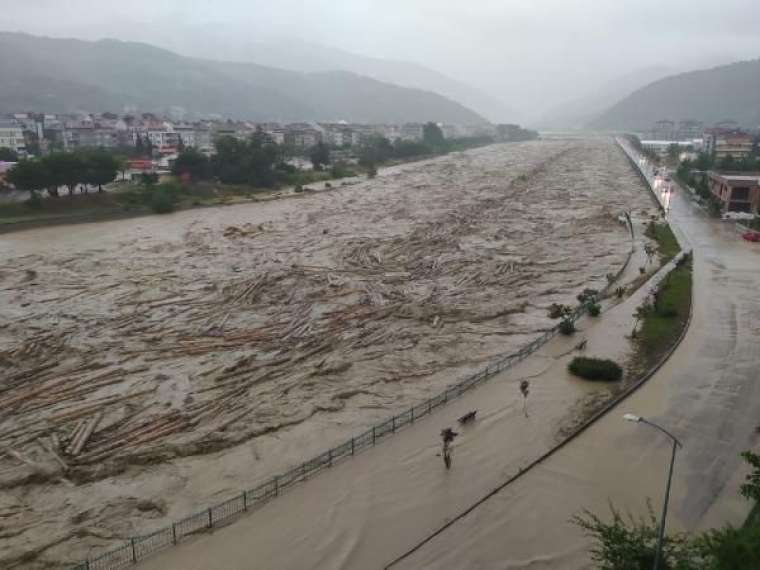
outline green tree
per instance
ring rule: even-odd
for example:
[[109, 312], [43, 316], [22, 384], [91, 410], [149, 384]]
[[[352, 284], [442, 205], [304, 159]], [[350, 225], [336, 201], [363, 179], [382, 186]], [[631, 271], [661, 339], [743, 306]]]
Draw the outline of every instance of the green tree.
[[395, 157], [404, 159], [427, 155], [431, 154], [434, 150], [425, 143], [417, 141], [411, 141], [397, 140], [394, 144], [394, 155]]
[[670, 144], [667, 149], [668, 160], [673, 164], [677, 163], [680, 154], [679, 149], [679, 145], [675, 144]]
[[330, 150], [327, 144], [321, 141], [311, 148], [309, 156], [315, 170], [322, 170], [324, 166], [328, 165], [330, 162]]
[[693, 169], [700, 171], [706, 171], [712, 169], [714, 161], [710, 155], [703, 152], [698, 154], [697, 158], [693, 161]]
[[728, 525], [720, 529], [708, 531], [696, 539], [695, 544], [697, 551], [701, 554], [702, 564], [697, 567], [701, 570], [755, 570], [760, 568], [760, 526], [750, 525], [737, 528]]
[[67, 186], [70, 195], [72, 196], [77, 185], [85, 181], [86, 171], [86, 165], [82, 154], [78, 153], [72, 153], [61, 152], [51, 154], [43, 158], [44, 162], [51, 174], [52, 178], [51, 182], [56, 186]]
[[435, 122], [428, 122], [423, 127], [423, 142], [427, 145], [434, 148], [443, 148], [446, 144], [446, 140], [440, 127]]
[[745, 476], [745, 483], [740, 486], [740, 494], [747, 499], [760, 503], [760, 456], [750, 451], [744, 451], [741, 456], [749, 465], [751, 469], [750, 473]]
[[14, 150], [10, 148], [4, 147], [0, 147], [0, 162], [17, 162], [19, 159], [18, 153]]
[[718, 166], [720, 170], [730, 171], [736, 169], [736, 161], [732, 155], [728, 154], [719, 162]]
[[99, 187], [97, 192], [103, 192], [102, 186], [115, 180], [118, 171], [120, 167], [120, 163], [118, 159], [109, 153], [102, 150], [98, 150], [85, 155], [84, 160], [85, 166], [84, 183]]
[[172, 170], [173, 174], [180, 176], [186, 176], [196, 180], [204, 180], [210, 177], [210, 167], [208, 158], [196, 149], [192, 148], [188, 148], [180, 153], [174, 163]]
[[281, 161], [281, 152], [277, 144], [270, 142], [263, 133], [256, 133], [247, 141], [241, 141], [231, 137], [222, 137], [216, 140], [216, 153], [212, 161], [212, 170], [222, 183], [229, 184], [246, 184], [256, 187], [273, 187], [279, 180], [274, 166]]
[[[605, 521], [593, 513], [587, 510], [571, 519], [573, 523], [583, 529], [588, 536], [595, 540], [590, 552], [592, 559], [600, 570], [651, 570], [655, 559], [658, 536], [658, 524], [650, 503], [648, 503], [648, 516], [637, 519], [629, 514], [625, 517], [610, 503], [612, 517], [610, 521]], [[700, 556], [698, 547], [685, 534], [667, 535], [664, 539], [660, 569], [665, 570], [697, 570], [696, 563]]]
[[[7, 178], [8, 182], [18, 189], [28, 191], [34, 196], [37, 192], [47, 188], [51, 185], [51, 175], [45, 164], [39, 160], [22, 160], [13, 166], [8, 173]], [[53, 192], [50, 196], [57, 196], [57, 192]]]
[[394, 157], [394, 147], [388, 139], [380, 135], [371, 135], [362, 145], [359, 150], [359, 165], [366, 169], [370, 165], [375, 165], [384, 163]]

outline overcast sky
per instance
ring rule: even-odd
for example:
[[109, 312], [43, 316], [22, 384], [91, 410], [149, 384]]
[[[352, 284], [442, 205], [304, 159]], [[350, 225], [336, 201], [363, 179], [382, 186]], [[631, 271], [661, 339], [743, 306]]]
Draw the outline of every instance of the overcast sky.
[[198, 30], [212, 29], [225, 33], [231, 43], [250, 41], [254, 38], [294, 37], [376, 57], [412, 60], [488, 91], [533, 116], [564, 100], [595, 90], [604, 82], [648, 66], [665, 66], [677, 69], [709, 66], [730, 61], [760, 58], [760, 0], [533, 0], [157, 0], [0, 0], [0, 29], [88, 39], [107, 37], [145, 41], [183, 51], [197, 51], [200, 40]]

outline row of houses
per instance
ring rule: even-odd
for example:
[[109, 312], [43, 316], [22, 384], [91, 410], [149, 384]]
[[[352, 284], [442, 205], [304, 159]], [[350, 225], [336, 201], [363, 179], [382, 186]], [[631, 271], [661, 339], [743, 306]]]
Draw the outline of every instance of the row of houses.
[[[182, 146], [195, 148], [207, 154], [214, 154], [214, 140], [227, 135], [244, 141], [257, 131], [263, 132], [274, 142], [298, 148], [308, 148], [322, 141], [338, 148], [358, 145], [369, 137], [382, 136], [392, 140], [421, 140], [423, 136], [423, 123], [365, 125], [342, 122], [332, 123], [319, 123], [315, 122], [287, 124], [224, 120], [208, 120], [192, 122], [176, 121], [150, 114], [118, 116], [112, 113], [64, 115], [56, 114], [22, 113], [0, 118], [0, 146], [12, 149], [22, 156], [44, 154], [52, 150], [75, 150], [79, 148], [97, 147], [111, 149], [127, 147], [149, 147], [156, 156], [175, 155]], [[445, 125], [440, 126], [446, 138], [489, 135], [493, 129], [487, 125]]]

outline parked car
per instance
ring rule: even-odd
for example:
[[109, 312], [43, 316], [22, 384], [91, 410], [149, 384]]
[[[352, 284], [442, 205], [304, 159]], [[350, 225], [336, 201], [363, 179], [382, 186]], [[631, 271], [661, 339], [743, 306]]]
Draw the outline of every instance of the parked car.
[[726, 212], [722, 214], [722, 219], [731, 220], [751, 220], [755, 218], [754, 214], [746, 212]]
[[742, 234], [743, 239], [750, 242], [760, 242], [760, 232], [752, 230], [749, 230]]

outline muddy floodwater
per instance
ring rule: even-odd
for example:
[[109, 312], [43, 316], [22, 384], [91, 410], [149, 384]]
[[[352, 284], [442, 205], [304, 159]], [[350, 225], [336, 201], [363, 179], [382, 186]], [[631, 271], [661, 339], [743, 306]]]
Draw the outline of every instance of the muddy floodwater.
[[493, 146], [389, 169], [372, 181], [279, 200], [104, 223], [46, 228], [0, 236], [0, 511], [3, 520], [0, 567], [55, 568], [99, 552], [134, 534], [146, 533], [207, 504], [225, 499], [395, 413], [427, 398], [497, 356], [516, 350], [555, 324], [546, 315], [550, 303], [572, 303], [583, 288], [603, 288], [607, 274], [617, 272], [630, 249], [630, 235], [617, 218], [625, 210], [647, 210], [653, 205], [621, 151], [607, 140], [560, 140]]

